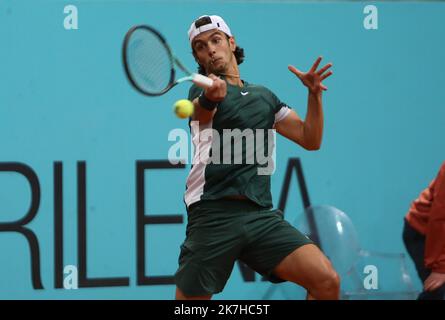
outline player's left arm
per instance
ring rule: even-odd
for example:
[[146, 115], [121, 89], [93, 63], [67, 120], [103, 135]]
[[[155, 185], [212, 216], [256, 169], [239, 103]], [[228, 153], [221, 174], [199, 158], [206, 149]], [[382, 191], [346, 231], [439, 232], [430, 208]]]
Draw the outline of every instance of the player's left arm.
[[293, 66], [288, 66], [289, 70], [297, 76], [308, 89], [308, 107], [306, 118], [304, 121], [292, 110], [284, 119], [275, 124], [275, 128], [277, 132], [308, 150], [317, 150], [321, 147], [323, 128], [322, 92], [328, 88], [322, 84], [322, 81], [331, 75], [332, 71], [325, 72], [333, 65], [329, 63], [317, 71], [317, 68], [321, 61], [322, 57], [319, 57], [308, 72], [304, 73]]

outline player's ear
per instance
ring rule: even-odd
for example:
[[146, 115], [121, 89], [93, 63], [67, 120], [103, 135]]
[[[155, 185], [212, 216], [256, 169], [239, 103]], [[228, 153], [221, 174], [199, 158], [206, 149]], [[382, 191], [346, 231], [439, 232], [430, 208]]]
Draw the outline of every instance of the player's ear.
[[236, 46], [236, 42], [234, 37], [232, 36], [233, 37], [229, 37], [229, 45], [232, 52], [235, 52]]
[[193, 49], [192, 53], [195, 60], [198, 64], [200, 64], [196, 54], [195, 55], [195, 51]]

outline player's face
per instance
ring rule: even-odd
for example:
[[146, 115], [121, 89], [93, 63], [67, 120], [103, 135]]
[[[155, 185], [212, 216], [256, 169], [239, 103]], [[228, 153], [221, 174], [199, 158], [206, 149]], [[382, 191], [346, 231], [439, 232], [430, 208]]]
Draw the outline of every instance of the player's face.
[[230, 64], [234, 61], [235, 58], [233, 53], [236, 47], [235, 42], [233, 37], [227, 39], [226, 35], [222, 32], [217, 30], [210, 30], [200, 34], [193, 39], [192, 46], [195, 58], [198, 63], [205, 68], [208, 74], [212, 73], [215, 74], [225, 73], [229, 68]]

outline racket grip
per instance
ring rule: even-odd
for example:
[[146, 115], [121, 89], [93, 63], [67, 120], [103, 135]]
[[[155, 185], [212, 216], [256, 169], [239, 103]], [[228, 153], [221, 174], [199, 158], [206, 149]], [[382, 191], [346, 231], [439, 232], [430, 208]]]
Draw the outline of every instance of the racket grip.
[[193, 79], [193, 83], [194, 81], [197, 85], [202, 86], [206, 88], [211, 87], [213, 84], [213, 80], [205, 76], [200, 74], [195, 73], [192, 75]]

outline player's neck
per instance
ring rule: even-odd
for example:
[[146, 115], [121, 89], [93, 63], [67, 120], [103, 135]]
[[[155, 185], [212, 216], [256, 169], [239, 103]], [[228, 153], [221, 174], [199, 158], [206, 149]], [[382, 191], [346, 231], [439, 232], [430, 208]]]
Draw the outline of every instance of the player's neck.
[[224, 75], [226, 80], [229, 84], [241, 87], [243, 87], [243, 83], [240, 78], [240, 76], [239, 69], [237, 64], [233, 64], [229, 66], [229, 68], [222, 74]]

